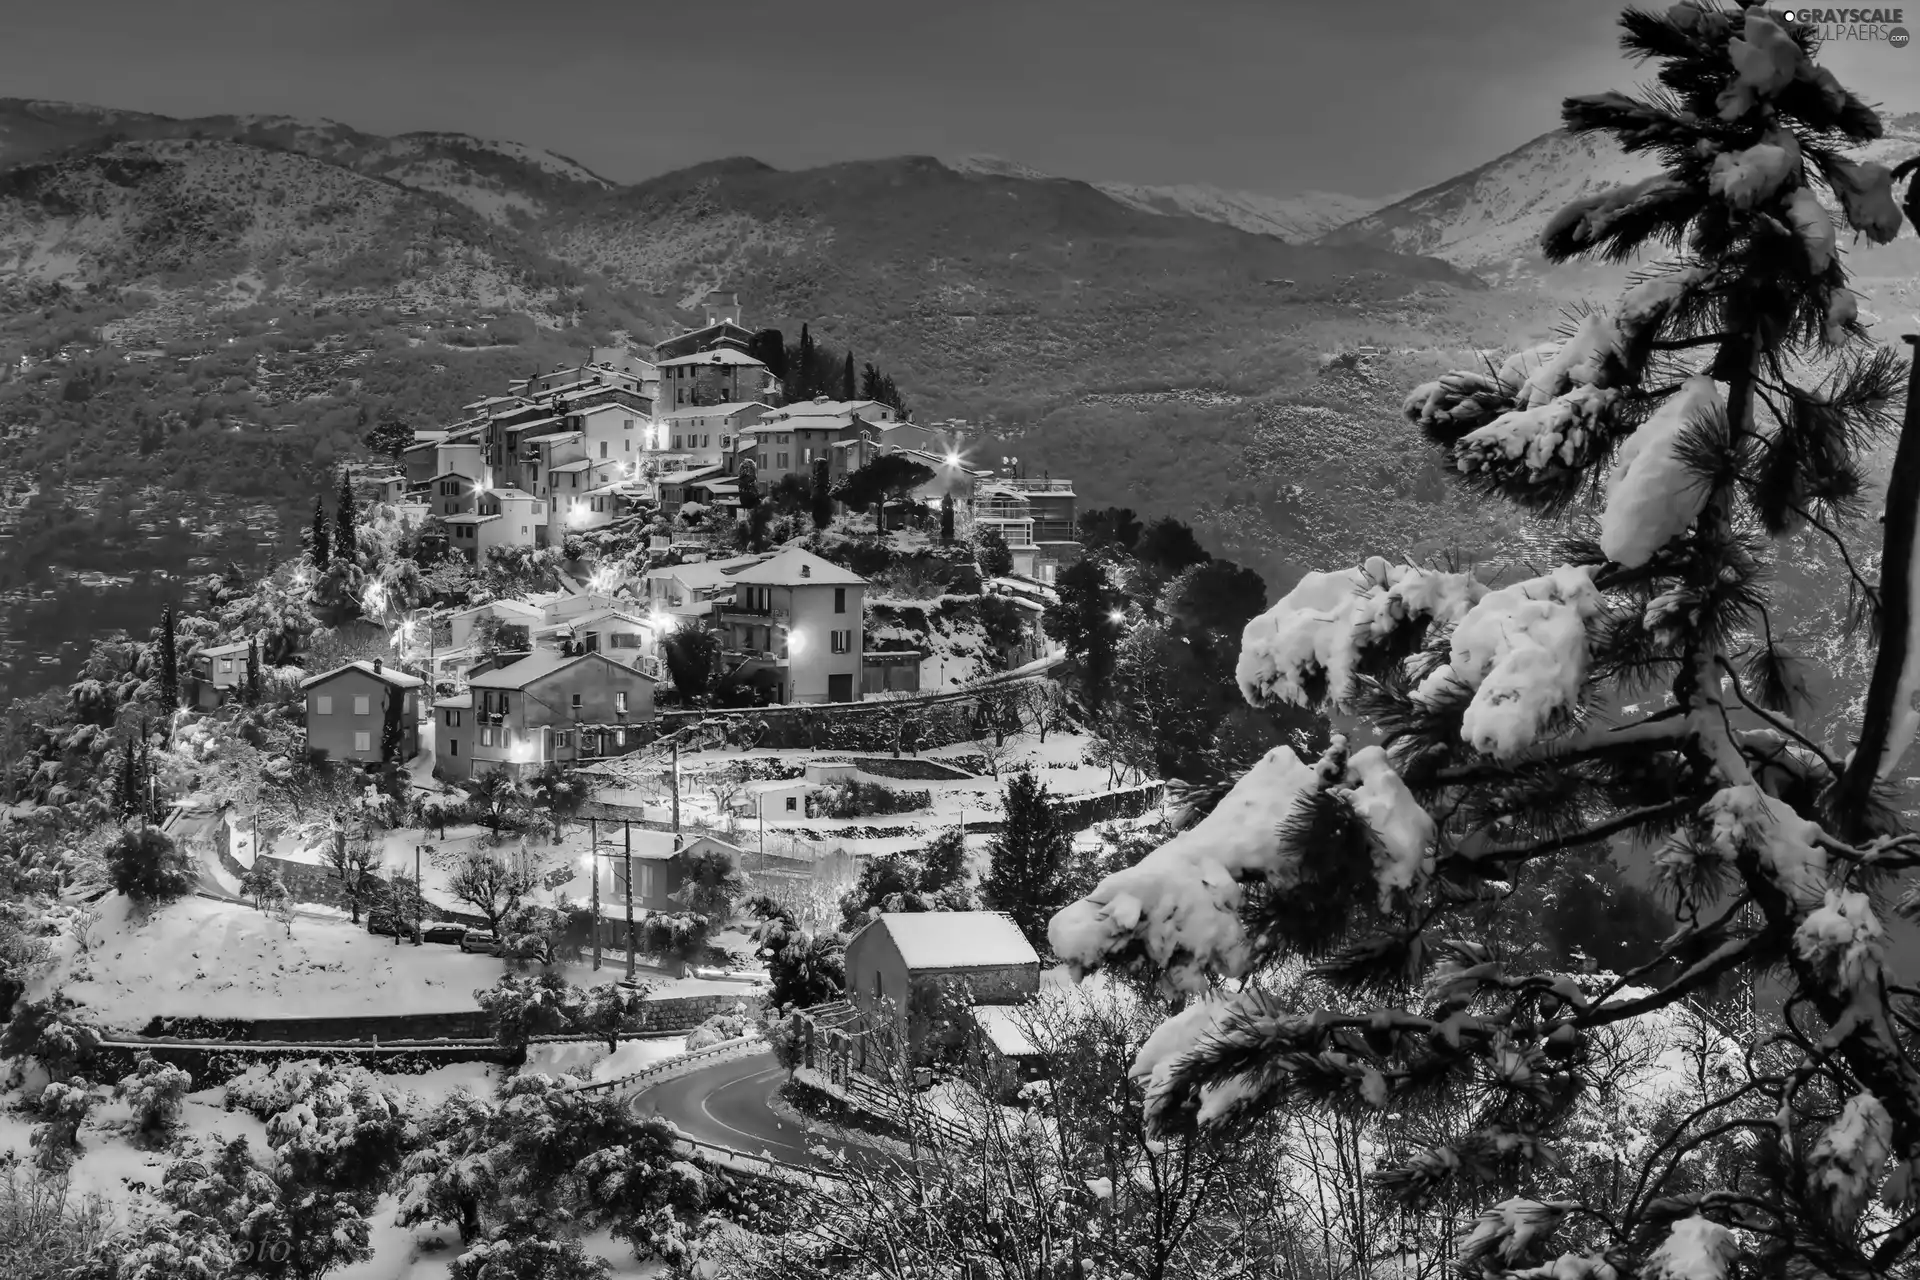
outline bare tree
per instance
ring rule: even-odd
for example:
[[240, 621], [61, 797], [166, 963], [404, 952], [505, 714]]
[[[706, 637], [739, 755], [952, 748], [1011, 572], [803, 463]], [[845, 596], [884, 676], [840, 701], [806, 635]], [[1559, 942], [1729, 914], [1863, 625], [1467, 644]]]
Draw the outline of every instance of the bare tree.
[[503, 923], [538, 886], [539, 876], [532, 859], [524, 854], [517, 856], [476, 849], [467, 853], [456, 865], [448, 881], [448, 891], [457, 899], [472, 906], [486, 918], [491, 929], [503, 937]]
[[343, 826], [335, 825], [325, 847], [327, 865], [347, 896], [352, 922], [359, 924], [361, 904], [371, 900], [380, 890], [382, 882], [378, 873], [382, 863], [378, 848], [365, 834], [352, 835]]

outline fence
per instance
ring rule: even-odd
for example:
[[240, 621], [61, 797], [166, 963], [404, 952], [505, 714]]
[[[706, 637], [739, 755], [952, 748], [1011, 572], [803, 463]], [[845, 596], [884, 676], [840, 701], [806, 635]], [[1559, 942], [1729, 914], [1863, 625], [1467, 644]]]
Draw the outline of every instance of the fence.
[[796, 1177], [818, 1184], [843, 1185], [846, 1180], [836, 1175], [817, 1169], [808, 1169], [765, 1155], [752, 1155], [721, 1144], [712, 1143], [680, 1134], [677, 1139], [695, 1154], [707, 1152], [720, 1154], [729, 1160], [766, 1167], [762, 1169], [733, 1167], [739, 1172], [754, 1173], [790, 1180]]
[[642, 1088], [646, 1082], [662, 1080], [687, 1070], [696, 1069], [747, 1055], [748, 1051], [767, 1052], [767, 1046], [755, 1034], [667, 1059], [625, 1076], [575, 1087], [571, 1092], [590, 1093]]

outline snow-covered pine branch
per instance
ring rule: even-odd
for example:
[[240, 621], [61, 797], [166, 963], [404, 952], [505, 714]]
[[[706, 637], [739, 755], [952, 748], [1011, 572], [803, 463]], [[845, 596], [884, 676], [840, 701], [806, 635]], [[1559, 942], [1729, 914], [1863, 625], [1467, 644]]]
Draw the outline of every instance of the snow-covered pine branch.
[[[1375, 558], [1354, 569], [1309, 574], [1246, 630], [1237, 678], [1251, 704], [1317, 706], [1372, 727], [1375, 742], [1340, 739], [1315, 763], [1279, 749], [1248, 771], [1212, 814], [1054, 916], [1048, 937], [1069, 967], [1139, 966], [1193, 999], [1138, 1054], [1151, 1122], [1162, 1131], [1233, 1128], [1277, 1107], [1406, 1108], [1449, 1095], [1476, 1099], [1441, 1143], [1403, 1154], [1379, 1173], [1382, 1190], [1410, 1205], [1446, 1191], [1484, 1209], [1465, 1247], [1494, 1270], [1560, 1278], [1630, 1274], [1720, 1280], [1743, 1251], [1771, 1263], [1812, 1256], [1827, 1273], [1885, 1274], [1920, 1230], [1863, 1226], [1872, 1190], [1891, 1173], [1891, 1213], [1906, 1214], [1920, 1152], [1920, 1076], [1873, 902], [1875, 858], [1905, 826], [1872, 783], [1920, 725], [1905, 704], [1920, 681], [1920, 632], [1905, 575], [1920, 507], [1920, 407], [1909, 397], [1902, 453], [1913, 453], [1911, 482], [1895, 474], [1878, 590], [1891, 635], [1868, 694], [1860, 751], [1839, 765], [1797, 731], [1770, 572], [1785, 536], [1811, 528], [1846, 553], [1872, 445], [1893, 423], [1899, 363], [1868, 345], [1821, 189], [1857, 233], [1884, 244], [1900, 227], [1888, 171], [1842, 154], [1881, 133], [1877, 116], [1812, 60], [1813, 27], [1690, 0], [1662, 13], [1627, 12], [1624, 47], [1661, 65], [1657, 90], [1568, 99], [1564, 123], [1661, 157], [1661, 174], [1584, 200], [1549, 221], [1540, 243], [1551, 261], [1672, 249], [1613, 306], [1583, 315], [1561, 341], [1517, 354], [1490, 372], [1455, 372], [1412, 391], [1405, 415], [1442, 446], [1464, 481], [1534, 512], [1581, 520], [1559, 566], [1509, 584]], [[1576, 1200], [1558, 1149], [1588, 1080], [1581, 1065], [1600, 1029], [1684, 1004], [1738, 969], [1787, 973], [1792, 1022], [1750, 1060], [1748, 1085], [1704, 1106], [1680, 1146], [1632, 1171], [1641, 1189], [1602, 1213]], [[1508, 889], [1509, 865], [1624, 838], [1656, 850], [1678, 923], [1638, 993], [1593, 999], [1485, 936], [1484, 904]], [[1301, 957], [1316, 961], [1344, 1008], [1294, 1012], [1261, 986], [1261, 976]], [[1707, 1160], [1727, 1185], [1688, 1181]], [[1636, 710], [1649, 689], [1665, 694], [1650, 716]]]

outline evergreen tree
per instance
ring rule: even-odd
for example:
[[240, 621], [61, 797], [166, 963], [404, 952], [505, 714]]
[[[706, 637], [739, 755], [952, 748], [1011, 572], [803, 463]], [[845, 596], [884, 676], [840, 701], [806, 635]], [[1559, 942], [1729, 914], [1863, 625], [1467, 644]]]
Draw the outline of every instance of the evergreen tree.
[[943, 546], [951, 545], [955, 538], [955, 506], [951, 493], [942, 497], [940, 509], [940, 537]]
[[331, 545], [330, 528], [325, 506], [324, 494], [316, 494], [309, 544], [309, 559], [316, 572], [324, 573], [330, 564], [331, 556]]
[[850, 350], [845, 357], [841, 381], [841, 393], [839, 398], [844, 401], [851, 401], [855, 399], [856, 385], [855, 363], [853, 354]]
[[790, 362], [794, 386], [789, 398], [796, 401], [810, 400], [820, 392], [815, 376], [817, 371], [817, 353], [808, 325], [803, 323], [796, 360]]
[[116, 891], [140, 903], [163, 903], [192, 892], [195, 881], [191, 858], [157, 827], [143, 826], [123, 831], [105, 855], [109, 880]]
[[1058, 600], [1048, 605], [1042, 620], [1047, 634], [1064, 648], [1069, 657], [1080, 663], [1084, 691], [1090, 710], [1098, 711], [1104, 700], [1116, 664], [1120, 624], [1114, 617], [1124, 603], [1109, 582], [1104, 566], [1094, 558], [1084, 557], [1061, 572], [1055, 585]]
[[170, 601], [163, 608], [159, 639], [160, 659], [160, 695], [162, 704], [170, 713], [178, 707], [180, 698], [177, 642], [174, 611]]
[[989, 868], [979, 886], [985, 908], [1009, 914], [1035, 949], [1046, 952], [1048, 920], [1066, 903], [1070, 886], [1071, 836], [1052, 807], [1049, 789], [1025, 769], [1011, 779], [1003, 792], [1004, 826], [991, 842]]
[[259, 643], [257, 638], [249, 638], [244, 689], [246, 702], [250, 705], [258, 705], [261, 695], [261, 679]]
[[[1660, 160], [1652, 178], [1583, 198], [1547, 223], [1541, 245], [1551, 262], [1676, 251], [1643, 271], [1618, 305], [1582, 316], [1562, 341], [1415, 388], [1405, 413], [1447, 451], [1448, 471], [1531, 512], [1583, 514], [1551, 569], [1494, 589], [1469, 574], [1384, 560], [1307, 576], [1245, 631], [1237, 681], [1254, 705], [1317, 705], [1356, 721], [1312, 763], [1275, 751], [1247, 772], [1214, 814], [1053, 919], [1054, 948], [1074, 972], [1148, 957], [1172, 986], [1200, 996], [1216, 978], [1250, 980], [1167, 1032], [1146, 1107], [1156, 1134], [1245, 1130], [1279, 1108], [1379, 1117], [1375, 1191], [1403, 1212], [1451, 1204], [1455, 1223], [1484, 1208], [1456, 1262], [1477, 1273], [1696, 1277], [1741, 1274], [1906, 1275], [1915, 1268], [1912, 1164], [1920, 1155], [1920, 1086], [1913, 990], [1876, 914], [1917, 838], [1888, 779], [1920, 724], [1908, 705], [1920, 675], [1920, 369], [1865, 343], [1828, 203], [1859, 233], [1884, 244], [1900, 230], [1889, 171], [1842, 154], [1882, 135], [1876, 114], [1812, 61], [1819, 29], [1761, 8], [1725, 11], [1698, 1], [1622, 17], [1627, 53], [1659, 63], [1655, 89], [1567, 99], [1565, 126]], [[1485, 916], [1504, 916], [1507, 934], [1535, 928], [1503, 906], [1516, 884], [1617, 840], [1653, 850], [1651, 863], [1673, 917], [1654, 964], [1582, 983], [1499, 942]], [[1711, 1023], [1699, 1077], [1650, 1142], [1618, 1148], [1611, 1178], [1562, 1155], [1581, 1140], [1597, 1062], [1628, 1031], [1673, 1036], [1689, 1009], [1734, 974], [1784, 988], [1743, 1027]], [[1789, 644], [1806, 613], [1772, 581], [1808, 558], [1858, 588], [1878, 639], [1845, 755], [1803, 733], [1805, 701]], [[1879, 563], [1847, 540], [1868, 497], [1867, 446], [1894, 428], [1904, 380], [1907, 402], [1886, 493]], [[1277, 997], [1262, 976], [1303, 959], [1333, 991]]]
[[129, 735], [124, 741], [123, 759], [118, 773], [115, 798], [117, 812], [124, 818], [132, 815], [140, 805], [141, 792], [135, 742]]
[[887, 374], [882, 380], [882, 394], [877, 398], [880, 402], [893, 408], [903, 420], [910, 419], [910, 411], [892, 376]]
[[811, 496], [812, 506], [811, 513], [816, 528], [824, 530], [832, 524], [834, 513], [834, 501], [830, 476], [830, 465], [828, 459], [821, 458], [814, 461]]
[[348, 473], [343, 468], [340, 474], [336, 505], [335, 528], [332, 546], [334, 560], [350, 563], [357, 557], [356, 507], [355, 498]]
[[386, 689], [383, 708], [383, 726], [381, 744], [381, 761], [386, 762], [400, 762], [404, 740], [404, 726], [403, 711], [405, 695], [402, 690], [390, 687]]
[[771, 376], [786, 384], [788, 369], [787, 351], [782, 332], [777, 329], [770, 328], [757, 331], [749, 342], [747, 354], [763, 363]]
[[877, 367], [869, 361], [864, 367], [861, 380], [858, 398], [863, 401], [882, 402], [885, 389], [882, 375]]
[[742, 508], [750, 512], [760, 505], [762, 496], [757, 478], [757, 464], [749, 458], [740, 463], [737, 476], [737, 488], [739, 502]]
[[976, 537], [976, 557], [982, 574], [987, 578], [1004, 577], [1013, 573], [1014, 563], [1011, 549], [997, 527], [989, 526], [978, 530]]

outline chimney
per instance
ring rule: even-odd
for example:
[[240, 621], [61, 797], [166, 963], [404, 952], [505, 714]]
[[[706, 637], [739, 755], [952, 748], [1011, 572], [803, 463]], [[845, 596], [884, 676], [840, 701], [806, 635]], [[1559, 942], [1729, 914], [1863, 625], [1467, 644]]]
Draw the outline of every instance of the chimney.
[[376, 657], [372, 663], [373, 674], [380, 675], [383, 669], [382, 659]]
[[814, 403], [819, 404], [824, 404], [829, 403], [829, 397], [824, 394], [815, 396]]

